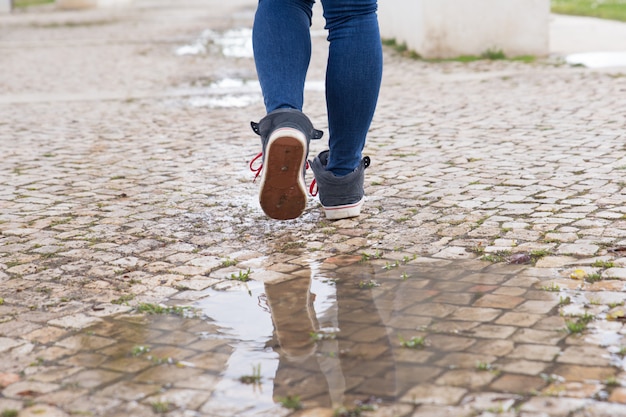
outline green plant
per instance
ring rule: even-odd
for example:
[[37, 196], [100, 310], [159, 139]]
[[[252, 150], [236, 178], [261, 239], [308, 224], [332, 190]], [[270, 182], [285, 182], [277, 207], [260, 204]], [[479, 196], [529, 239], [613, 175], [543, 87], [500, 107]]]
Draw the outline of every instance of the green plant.
[[133, 300], [135, 296], [134, 294], [125, 294], [116, 299], [111, 301], [112, 304], [120, 305], [123, 304], [127, 305], [129, 300], [130, 301]]
[[601, 305], [602, 303], [600, 299], [596, 298], [593, 298], [589, 299], [589, 304], [592, 305]]
[[475, 366], [477, 370], [482, 371], [488, 371], [493, 370], [493, 366], [489, 363], [486, 362], [478, 361]]
[[191, 307], [175, 306], [167, 306], [159, 305], [151, 303], [141, 303], [136, 307], [136, 311], [152, 315], [165, 314], [171, 314], [181, 316], [186, 316], [194, 311]]
[[589, 274], [584, 278], [586, 282], [592, 283], [597, 282], [602, 280], [602, 276], [601, 273], [591, 273], [593, 274]]
[[486, 411], [491, 414], [502, 414], [506, 412], [506, 410], [502, 404], [498, 404], [500, 405], [492, 407], [486, 409], [485, 411]]
[[131, 351], [132, 356], [139, 356], [144, 354], [150, 351], [150, 350], [151, 349], [146, 346], [134, 346]]
[[536, 250], [532, 250], [530, 253], [531, 258], [533, 262], [534, 263], [538, 260], [542, 258], [551, 254], [552, 253], [550, 250], [542, 249], [538, 249]]
[[606, 269], [611, 268], [615, 266], [614, 262], [610, 261], [607, 261], [597, 260], [590, 266], [600, 268], [604, 268]]
[[55, 1], [53, 0], [14, 0], [13, 3], [14, 7], [18, 8], [22, 8], [31, 6], [35, 6], [40, 5], [52, 3]]
[[157, 402], [153, 402], [150, 404], [154, 412], [158, 414], [163, 414], [169, 412], [171, 408], [170, 404], [166, 401], [163, 402], [159, 401]]
[[301, 401], [299, 396], [288, 396], [283, 398], [279, 398], [279, 401], [281, 405], [285, 408], [293, 410], [299, 410], [303, 408]]
[[595, 316], [591, 314], [586, 312], [581, 317], [580, 315], [579, 320], [583, 322], [588, 323], [594, 320], [595, 318]]
[[481, 58], [492, 60], [501, 60], [506, 59], [506, 56], [502, 50], [496, 49], [487, 49], [486, 51], [481, 54]]
[[370, 260], [372, 256], [369, 254], [364, 252], [361, 254], [361, 258], [360, 262], [365, 262]]
[[626, 9], [623, 0], [551, 0], [551, 9], [553, 13], [587, 16], [617, 20], [626, 21]]
[[4, 409], [0, 415], [2, 417], [17, 417], [19, 413], [19, 411], [14, 409]]
[[331, 340], [336, 339], [336, 333], [326, 333], [314, 332], [310, 332], [309, 334], [312, 340], [316, 341], [323, 340]]
[[508, 251], [498, 251], [496, 252], [484, 255], [480, 258], [481, 260], [488, 261], [493, 263], [497, 263], [505, 261], [510, 256], [510, 252]]
[[478, 255], [481, 255], [485, 253], [485, 247], [480, 244], [480, 243], [476, 245], [468, 248], [466, 250], [469, 252], [474, 253]]
[[567, 297], [559, 297], [559, 305], [563, 306], [571, 304], [571, 299], [568, 295]]
[[251, 272], [249, 267], [246, 271], [239, 271], [238, 274], [234, 274], [234, 273], [230, 275], [230, 279], [240, 281], [242, 282], [246, 282], [250, 280], [250, 274]]
[[406, 43], [398, 43], [396, 39], [383, 39], [382, 43], [386, 46], [390, 47], [403, 56], [414, 59], [418, 59], [421, 57], [414, 51], [409, 49]]
[[366, 281], [359, 281], [358, 285], [357, 283], [358, 288], [363, 289], [368, 289], [380, 286], [380, 284], [373, 280], [370, 280]]
[[261, 380], [262, 379], [261, 372], [261, 365], [259, 364], [255, 366], [253, 364], [252, 369], [253, 370], [251, 375], [246, 375], [239, 377], [239, 381], [245, 384], [258, 384]]
[[375, 411], [377, 409], [377, 405], [380, 401], [380, 399], [371, 396], [368, 400], [364, 401], [357, 401], [354, 408], [349, 409], [342, 407], [334, 411], [333, 417], [360, 417], [363, 412], [371, 411]]
[[413, 254], [413, 256], [411, 257], [405, 255], [402, 260], [403, 263], [405, 264], [411, 261], [417, 259], [417, 254]]
[[554, 282], [551, 283], [551, 284], [547, 286], [543, 286], [542, 289], [545, 291], [554, 292], [558, 292], [562, 289]]
[[34, 367], [43, 365], [45, 361], [44, 360], [42, 357], [38, 357], [37, 356], [36, 361], [30, 363], [29, 366], [30, 366]]
[[400, 342], [402, 347], [414, 349], [420, 349], [426, 346], [426, 341], [425, 337], [413, 337], [409, 340], [405, 340], [402, 336], [399, 335]]
[[588, 313], [587, 312], [574, 321], [570, 320], [565, 321], [567, 332], [574, 334], [583, 332], [587, 327], [588, 323], [594, 319], [594, 316]]
[[227, 258], [221, 262], [221, 267], [226, 267], [233, 266], [237, 265], [238, 261], [237, 259], [233, 259]]
[[400, 262], [398, 261], [396, 261], [392, 263], [386, 262], [385, 267], [384, 265], [383, 269], [388, 270], [395, 268], [400, 266]]

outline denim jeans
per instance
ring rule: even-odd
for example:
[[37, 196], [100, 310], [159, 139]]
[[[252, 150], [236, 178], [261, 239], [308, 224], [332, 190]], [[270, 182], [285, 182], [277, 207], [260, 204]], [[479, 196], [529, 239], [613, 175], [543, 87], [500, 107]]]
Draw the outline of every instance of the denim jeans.
[[[322, 0], [329, 44], [329, 56], [326, 71], [326, 102], [328, 115], [330, 156], [327, 169], [339, 176], [352, 172], [360, 163], [367, 133], [373, 117], [378, 97], [382, 74], [382, 49], [377, 16], [377, 0]], [[259, 0], [253, 28], [253, 45], [255, 61], [267, 113], [279, 108], [292, 108], [302, 111], [304, 84], [311, 56], [310, 27], [314, 0]]]

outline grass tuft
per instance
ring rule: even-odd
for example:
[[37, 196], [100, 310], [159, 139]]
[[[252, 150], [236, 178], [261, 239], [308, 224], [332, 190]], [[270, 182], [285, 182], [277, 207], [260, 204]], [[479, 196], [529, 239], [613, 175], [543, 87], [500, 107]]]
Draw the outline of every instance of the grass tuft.
[[551, 0], [551, 9], [553, 13], [572, 15], [587, 16], [622, 21], [626, 22], [626, 3], [622, 0]]

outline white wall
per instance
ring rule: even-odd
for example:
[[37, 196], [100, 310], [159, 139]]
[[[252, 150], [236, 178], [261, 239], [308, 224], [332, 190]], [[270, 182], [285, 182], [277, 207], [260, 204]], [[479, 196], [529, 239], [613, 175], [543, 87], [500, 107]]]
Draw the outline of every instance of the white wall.
[[409, 49], [413, 50], [425, 58], [451, 58], [463, 55], [479, 55], [488, 50], [501, 50], [508, 56], [530, 55], [541, 56], [549, 54], [549, 30], [550, 0], [379, 0], [379, 18], [382, 38], [395, 39], [399, 43], [406, 43]]
[[0, 13], [7, 13], [11, 12], [12, 6], [12, 1], [10, 0], [0, 0]]

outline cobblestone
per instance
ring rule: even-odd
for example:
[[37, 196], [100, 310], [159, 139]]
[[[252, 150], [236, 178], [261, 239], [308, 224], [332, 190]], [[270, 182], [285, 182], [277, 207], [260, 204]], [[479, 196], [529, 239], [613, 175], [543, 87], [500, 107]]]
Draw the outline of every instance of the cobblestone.
[[[61, 11], [45, 6], [0, 16], [0, 142], [4, 151], [0, 168], [0, 413], [18, 411], [20, 416], [153, 416], [163, 412], [178, 416], [332, 416], [339, 405], [349, 408], [373, 395], [383, 397], [372, 417], [557, 416], [626, 416], [623, 327], [626, 271], [626, 221], [624, 68], [594, 70], [564, 65], [555, 56], [526, 63], [516, 61], [432, 62], [407, 58], [385, 47], [385, 72], [379, 105], [365, 151], [373, 159], [366, 178], [367, 203], [360, 218], [331, 222], [325, 220], [314, 198], [300, 219], [280, 223], [265, 218], [257, 203], [258, 188], [246, 166], [259, 149], [248, 123], [264, 114], [249, 43], [255, 1], [136, 0], [125, 8]], [[326, 51], [319, 4], [312, 29], [313, 51], [305, 108], [318, 128], [327, 130], [323, 85]], [[252, 372], [250, 364], [259, 366], [259, 384], [244, 385], [238, 378]], [[305, 408], [297, 412], [280, 404], [297, 393]], [[310, 144], [312, 155], [324, 149], [325, 140]], [[305, 295], [311, 296], [306, 308], [296, 309]], [[423, 342], [411, 350], [399, 341]], [[271, 337], [258, 343], [265, 326]]]

